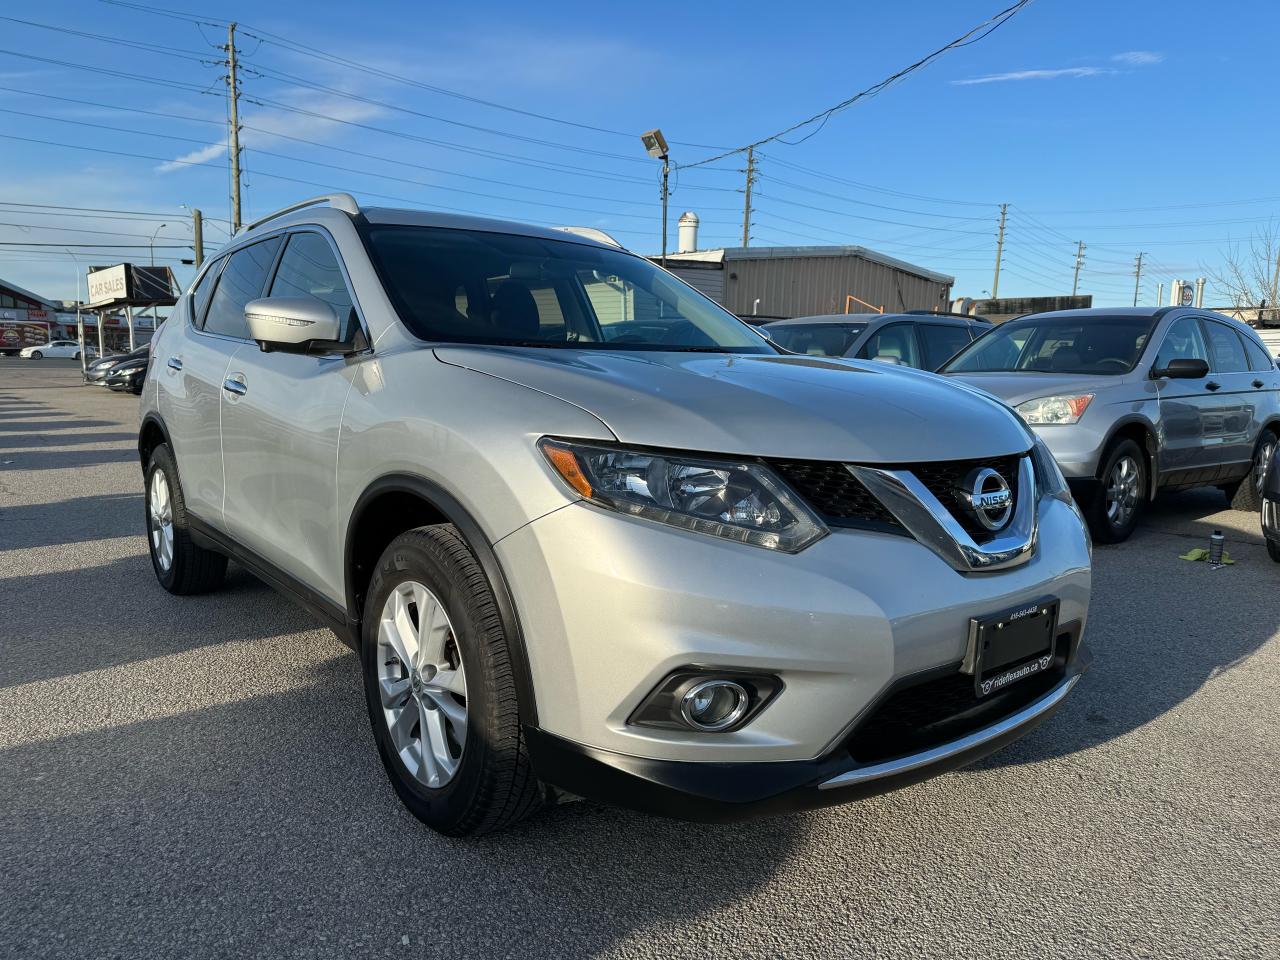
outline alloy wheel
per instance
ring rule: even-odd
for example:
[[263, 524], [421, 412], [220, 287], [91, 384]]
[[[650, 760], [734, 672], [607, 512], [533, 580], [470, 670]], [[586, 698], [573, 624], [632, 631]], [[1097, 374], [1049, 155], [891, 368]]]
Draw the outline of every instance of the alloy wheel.
[[1140, 493], [1140, 471], [1138, 463], [1131, 456], [1122, 456], [1113, 466], [1107, 477], [1105, 492], [1106, 513], [1108, 520], [1113, 527], [1122, 528], [1127, 525], [1136, 510]]
[[1259, 447], [1254, 463], [1252, 481], [1259, 497], [1261, 497], [1268, 467], [1275, 453], [1277, 446], [1277, 441], [1275, 437], [1269, 434]]
[[154, 469], [152, 475], [148, 500], [148, 524], [151, 543], [156, 560], [162, 570], [168, 571], [173, 563], [174, 541], [174, 532], [172, 514], [172, 503], [166, 475], [163, 469]]
[[385, 600], [378, 627], [378, 683], [383, 715], [394, 750], [411, 775], [427, 787], [440, 788], [454, 778], [461, 760], [467, 729], [467, 697], [466, 680], [457, 637], [443, 604], [426, 586], [413, 580], [399, 584]]

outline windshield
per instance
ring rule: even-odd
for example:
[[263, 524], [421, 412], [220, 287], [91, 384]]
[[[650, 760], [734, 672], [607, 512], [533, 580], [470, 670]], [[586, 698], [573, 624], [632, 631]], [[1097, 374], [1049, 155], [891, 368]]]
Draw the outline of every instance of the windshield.
[[860, 334], [866, 329], [866, 323], [852, 324], [792, 324], [788, 323], [765, 327], [769, 335], [777, 345], [795, 353], [831, 357], [841, 357], [847, 354]]
[[1149, 316], [1042, 316], [1007, 322], [974, 342], [941, 368], [944, 373], [1007, 372], [1019, 371], [1099, 375], [1119, 375], [1133, 370], [1149, 338], [1156, 318]]
[[710, 300], [639, 256], [585, 244], [517, 235], [434, 227], [374, 226], [367, 233], [369, 251], [394, 306], [414, 334], [426, 340], [466, 343], [619, 350], [646, 350], [768, 354], [777, 352], [764, 338]]

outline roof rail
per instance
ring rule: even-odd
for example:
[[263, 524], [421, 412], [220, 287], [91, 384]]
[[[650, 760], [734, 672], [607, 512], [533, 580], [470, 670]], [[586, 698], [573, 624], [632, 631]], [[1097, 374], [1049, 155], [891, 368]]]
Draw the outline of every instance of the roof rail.
[[361, 212], [358, 204], [354, 197], [346, 193], [336, 193], [309, 198], [284, 207], [244, 225], [237, 232], [237, 236], [248, 232], [272, 220], [292, 212], [312, 206], [322, 204], [327, 204], [354, 216]]
[[559, 226], [554, 229], [622, 249], [625, 249], [621, 243], [604, 231], [592, 227], [572, 226]]

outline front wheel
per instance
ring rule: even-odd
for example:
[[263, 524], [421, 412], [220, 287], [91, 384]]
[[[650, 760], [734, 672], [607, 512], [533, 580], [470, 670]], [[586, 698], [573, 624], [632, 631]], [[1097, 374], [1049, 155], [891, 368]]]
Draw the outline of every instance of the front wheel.
[[43, 359], [43, 353], [37, 350], [30, 354], [30, 359]]
[[454, 526], [441, 525], [416, 528], [397, 537], [382, 554], [367, 594], [361, 646], [367, 705], [375, 740], [388, 777], [402, 802], [418, 819], [439, 832], [453, 836], [480, 835], [514, 824], [539, 808], [544, 793], [532, 771], [519, 721], [519, 702], [505, 635], [490, 585], [480, 565]]
[[1147, 484], [1147, 460], [1139, 446], [1132, 440], [1125, 439], [1115, 444], [1108, 451], [1101, 474], [1101, 484], [1088, 508], [1086, 515], [1095, 543], [1117, 543], [1126, 540], [1132, 533], [1145, 507]]

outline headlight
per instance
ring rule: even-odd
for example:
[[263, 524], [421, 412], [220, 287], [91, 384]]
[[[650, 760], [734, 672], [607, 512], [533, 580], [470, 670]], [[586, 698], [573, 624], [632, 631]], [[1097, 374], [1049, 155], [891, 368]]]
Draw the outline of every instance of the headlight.
[[768, 549], [795, 553], [827, 534], [827, 528], [770, 470], [757, 464], [577, 444], [544, 438], [538, 445], [561, 479], [584, 498], [601, 506], [659, 522]]
[[1036, 479], [1038, 496], [1043, 497], [1051, 497], [1069, 504], [1074, 502], [1066, 481], [1051, 452], [1041, 438], [1035, 437], [1031, 453]]
[[1083, 414], [1094, 397], [1092, 394], [1053, 396], [1026, 401], [1015, 408], [1027, 423], [1035, 425], [1066, 424], [1075, 424]]

